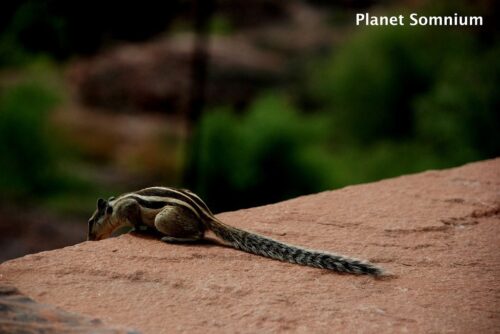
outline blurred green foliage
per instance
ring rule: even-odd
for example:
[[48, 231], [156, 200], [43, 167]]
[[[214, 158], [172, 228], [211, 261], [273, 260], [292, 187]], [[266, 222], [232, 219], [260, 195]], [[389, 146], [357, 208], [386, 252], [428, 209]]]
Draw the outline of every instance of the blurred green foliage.
[[54, 148], [54, 139], [51, 135], [47, 121], [49, 113], [58, 101], [57, 95], [43, 86], [35, 82], [23, 82], [7, 88], [1, 92], [0, 99], [0, 195], [12, 198], [23, 196], [32, 197], [36, 194], [43, 193], [53, 188], [57, 178], [55, 167], [56, 158]]
[[414, 100], [432, 89], [441, 68], [457, 55], [470, 49], [470, 37], [466, 34], [449, 34], [426, 29], [399, 27], [377, 27], [364, 30], [352, 39], [332, 56], [313, 67], [308, 89], [311, 99], [319, 101], [324, 111], [331, 112], [337, 123], [341, 124], [339, 136], [360, 143], [369, 143], [381, 138], [407, 138], [414, 135]]
[[481, 48], [470, 49], [448, 59], [447, 63], [440, 70], [432, 88], [428, 93], [415, 101], [417, 139], [432, 145], [436, 154], [449, 163], [456, 164], [471, 160], [497, 156], [500, 152], [500, 132], [498, 128], [500, 121], [500, 95], [498, 89], [500, 85], [500, 45], [495, 45], [493, 48], [478, 52], [470, 52]]
[[38, 203], [60, 213], [86, 216], [95, 204], [96, 195], [109, 196], [116, 193], [116, 189], [107, 185], [96, 184], [95, 180], [89, 179], [76, 170], [75, 165], [84, 169], [83, 162], [77, 151], [66, 143], [60, 131], [51, 120], [54, 110], [66, 100], [66, 93], [60, 85], [61, 80], [54, 64], [43, 57], [38, 57], [38, 61], [31, 61], [28, 65], [24, 65], [21, 70], [11, 74], [12, 78], [2, 83], [0, 90], [0, 203], [17, 201], [21, 199], [27, 203]]
[[[323, 57], [311, 57], [302, 72], [299, 62], [293, 63], [287, 77], [300, 83], [298, 92], [285, 85], [260, 96], [243, 111], [226, 107], [210, 108], [196, 127], [195, 166], [188, 166], [196, 175], [194, 184], [188, 185], [203, 196], [216, 211], [259, 205], [318, 191], [434, 168], [443, 168], [500, 155], [500, 107], [498, 89], [500, 85], [500, 45], [497, 34], [487, 30], [459, 29], [455, 27], [379, 27], [359, 29]], [[54, 89], [44, 79], [18, 82], [1, 88], [0, 97], [0, 197], [12, 199], [45, 197], [47, 206], [62, 211], [84, 211], [94, 204], [95, 194], [112, 195], [116, 189], [79, 180], [75, 173], [65, 173], [61, 166], [71, 161], [71, 153], [59, 151], [58, 138], [49, 124], [50, 113], [60, 100], [60, 91]], [[117, 5], [108, 3], [98, 12], [85, 2], [42, 1], [20, 1], [0, 12], [0, 67], [16, 66], [20, 71], [45, 55], [62, 61], [75, 54], [93, 53], [110, 40], [143, 40], [165, 30], [178, 13], [186, 11], [187, 2], [179, 1], [151, 6], [126, 6], [123, 15], [115, 15]], [[216, 35], [236, 32], [238, 25], [223, 15], [212, 18], [211, 31]], [[445, 13], [464, 4], [449, 1], [433, 10]], [[94, 17], [93, 24], [88, 24], [88, 17]], [[144, 25], [130, 24], [139, 21], [148, 23]], [[82, 160], [73, 164], [82, 167]]]
[[[308, 85], [308, 98], [317, 101], [320, 111], [330, 113], [334, 123], [334, 140], [339, 146], [336, 156], [338, 160], [342, 159], [342, 151], [359, 154], [357, 163], [364, 167], [358, 176], [335, 181], [336, 185], [353, 183], [431, 168], [443, 168], [500, 154], [500, 132], [495, 128], [500, 124], [498, 88], [500, 79], [498, 45], [487, 45], [471, 32], [437, 28], [378, 27], [362, 31], [335, 54], [314, 69]], [[374, 159], [384, 166], [384, 171], [373, 165]]]
[[328, 183], [328, 164], [325, 160], [328, 156], [326, 149], [328, 126], [328, 120], [323, 116], [303, 116], [284, 97], [277, 95], [265, 95], [255, 101], [244, 115], [237, 115], [231, 110], [223, 108], [206, 113], [199, 127], [199, 162], [197, 168], [197, 183], [195, 188], [210, 204], [216, 210], [252, 206], [276, 201], [324, 188]]
[[429, 169], [450, 167], [476, 160], [494, 157], [500, 153], [500, 121], [498, 88], [500, 84], [499, 46], [493, 42], [490, 46], [471, 32], [454, 30], [421, 28], [378, 27], [363, 30], [324, 59], [313, 61], [306, 71], [303, 95], [293, 101], [306, 101], [315, 109], [301, 110], [281, 95], [267, 95], [255, 101], [242, 116], [228, 110], [208, 112], [200, 124], [201, 138], [199, 173], [199, 191], [209, 199], [217, 209], [224, 210], [267, 203], [307, 193]]

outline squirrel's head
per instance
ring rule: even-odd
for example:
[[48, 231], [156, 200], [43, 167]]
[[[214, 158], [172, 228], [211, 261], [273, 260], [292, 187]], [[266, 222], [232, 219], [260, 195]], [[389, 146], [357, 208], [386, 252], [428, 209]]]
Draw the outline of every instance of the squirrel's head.
[[99, 198], [97, 202], [97, 207], [95, 211], [91, 217], [88, 221], [88, 233], [87, 240], [99, 240], [107, 238], [111, 235], [113, 231], [113, 227], [111, 223], [111, 219], [113, 211], [113, 207], [110, 205], [109, 201]]

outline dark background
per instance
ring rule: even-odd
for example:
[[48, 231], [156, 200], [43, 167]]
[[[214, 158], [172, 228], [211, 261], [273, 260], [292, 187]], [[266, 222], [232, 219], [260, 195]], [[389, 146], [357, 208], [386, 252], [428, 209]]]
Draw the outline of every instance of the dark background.
[[[429, 169], [444, 168], [500, 155], [499, 107], [500, 55], [497, 1], [337, 1], [261, 1], [159, 1], [4, 1], [0, 6], [0, 242], [2, 260], [37, 251], [72, 244], [85, 239], [86, 221], [94, 209], [96, 199], [155, 185], [187, 187], [201, 195], [215, 212], [255, 206], [340, 187]], [[483, 15], [484, 27], [356, 27], [355, 14], [361, 12], [377, 15], [454, 15]]]

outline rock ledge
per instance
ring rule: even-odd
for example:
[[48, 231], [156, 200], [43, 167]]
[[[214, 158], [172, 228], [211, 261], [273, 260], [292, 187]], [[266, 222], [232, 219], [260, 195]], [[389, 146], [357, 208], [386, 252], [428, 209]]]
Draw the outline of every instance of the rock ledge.
[[220, 218], [227, 223], [291, 243], [367, 259], [384, 267], [399, 277], [387, 280], [346, 275], [274, 261], [213, 244], [193, 245], [170, 245], [150, 238], [128, 235], [97, 242], [86, 242], [54, 251], [44, 252], [9, 261], [0, 265], [0, 284], [11, 282], [26, 295], [36, 300], [102, 320], [106, 325], [118, 324], [147, 333], [232, 333], [281, 332], [286, 331], [306, 333], [450, 332], [465, 333], [499, 333], [500, 319], [500, 158], [442, 171], [430, 171], [303, 197], [271, 205], [221, 214]]

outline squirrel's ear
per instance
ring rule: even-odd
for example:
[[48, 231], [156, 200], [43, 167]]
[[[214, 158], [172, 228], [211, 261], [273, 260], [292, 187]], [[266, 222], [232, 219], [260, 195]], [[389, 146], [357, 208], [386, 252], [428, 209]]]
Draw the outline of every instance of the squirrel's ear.
[[106, 207], [106, 214], [110, 215], [111, 214], [113, 213], [113, 207], [109, 205]]
[[97, 202], [97, 207], [100, 211], [101, 210], [105, 208], [107, 203], [104, 199], [100, 198], [99, 198]]

